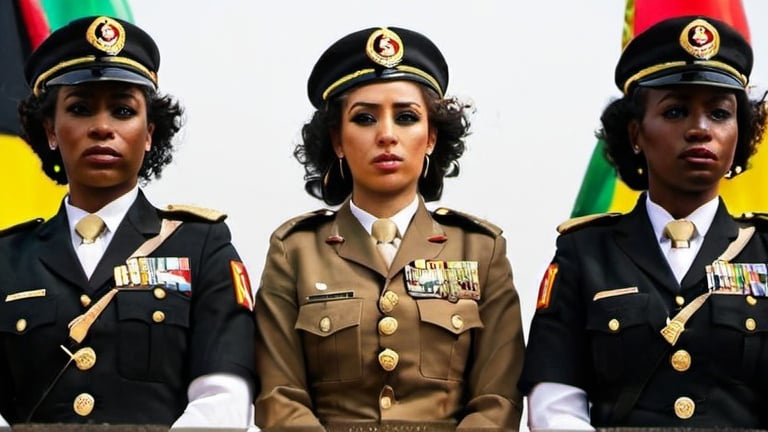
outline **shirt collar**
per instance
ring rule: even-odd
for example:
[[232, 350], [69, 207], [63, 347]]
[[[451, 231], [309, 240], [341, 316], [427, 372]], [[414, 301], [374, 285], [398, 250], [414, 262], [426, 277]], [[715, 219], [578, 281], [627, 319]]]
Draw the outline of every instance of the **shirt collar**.
[[[419, 200], [417, 194], [411, 203], [390, 218], [397, 225], [399, 236], [402, 238], [418, 208]], [[350, 199], [350, 209], [352, 213], [370, 235], [372, 231], [372, 225], [378, 218], [354, 204], [354, 202]]]
[[[105, 223], [107, 233], [114, 233], [135, 200], [137, 198], [139, 189], [137, 184], [135, 187], [125, 194], [101, 208], [95, 214], [102, 218]], [[64, 200], [66, 213], [68, 218], [70, 233], [73, 238], [80, 239], [75, 230], [75, 226], [78, 221], [89, 213], [69, 203], [69, 196]]]
[[[699, 207], [684, 218], [694, 223], [695, 229], [695, 236], [705, 236], [709, 229], [715, 217], [719, 204], [719, 197], [716, 197]], [[674, 219], [671, 214], [662, 207], [651, 200], [649, 195], [646, 193], [646, 209], [657, 240], [660, 244], [669, 240], [662, 234], [667, 223]]]

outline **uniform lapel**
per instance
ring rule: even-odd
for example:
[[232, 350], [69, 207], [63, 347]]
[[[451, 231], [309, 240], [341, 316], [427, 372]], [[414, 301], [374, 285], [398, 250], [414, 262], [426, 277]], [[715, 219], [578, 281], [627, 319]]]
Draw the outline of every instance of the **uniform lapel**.
[[115, 265], [121, 264], [143, 243], [148, 239], [158, 234], [160, 229], [161, 220], [155, 209], [140, 190], [137, 198], [118, 227], [104, 255], [95, 269], [89, 282], [90, 288], [95, 291], [101, 288], [107, 283], [112, 283], [113, 271]]
[[723, 253], [731, 242], [738, 236], [738, 225], [729, 214], [722, 200], [720, 200], [716, 214], [710, 227], [704, 238], [701, 248], [688, 271], [681, 282], [682, 289], [686, 289], [691, 288], [699, 283], [706, 275], [705, 266], [709, 265]]
[[408, 263], [417, 259], [433, 259], [437, 257], [444, 248], [446, 240], [439, 242], [432, 242], [428, 239], [439, 237], [445, 238], [446, 233], [443, 229], [431, 216], [420, 198], [419, 206], [409, 227], [403, 238], [397, 254], [394, 259], [390, 271], [390, 275], [393, 275], [403, 268]]
[[647, 213], [645, 203], [645, 192], [639, 197], [634, 209], [618, 222], [615, 228], [615, 238], [618, 245], [630, 259], [638, 265], [645, 273], [672, 292], [677, 292], [678, 284], [674, 275], [661, 251]]
[[339, 209], [335, 220], [331, 227], [331, 232], [342, 237], [345, 241], [335, 244], [336, 250], [340, 257], [352, 261], [369, 268], [379, 273], [386, 278], [387, 274], [387, 269], [385, 264], [378, 252], [372, 238], [351, 212], [348, 200]]
[[56, 215], [45, 224], [39, 234], [41, 245], [39, 259], [54, 273], [72, 283], [85, 288], [87, 285], [87, 279], [80, 263], [76, 255], [72, 244], [72, 240], [69, 229], [69, 225], [63, 201]]

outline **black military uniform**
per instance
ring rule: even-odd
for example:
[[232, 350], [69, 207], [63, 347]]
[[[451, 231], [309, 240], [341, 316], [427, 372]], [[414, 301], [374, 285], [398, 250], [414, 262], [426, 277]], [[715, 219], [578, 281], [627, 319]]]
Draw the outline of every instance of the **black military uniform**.
[[[768, 423], [768, 373], [768, 299], [750, 292], [734, 292], [717, 287], [706, 268], [720, 257], [736, 266], [768, 262], [768, 230], [759, 222], [752, 238], [748, 235], [753, 219], [737, 221], [730, 215], [721, 199], [697, 255], [679, 284], [667, 262], [649, 218], [644, 192], [631, 213], [598, 215], [572, 221], [560, 227], [556, 253], [541, 284], [536, 311], [530, 330], [524, 369], [519, 386], [527, 396], [538, 383], [564, 384], [585, 391], [591, 404], [592, 426], [645, 426], [730, 427], [764, 428]], [[743, 38], [722, 23], [699, 17], [687, 17], [660, 23], [631, 42], [623, 54], [616, 71], [618, 88], [631, 92], [636, 85], [655, 87], [667, 85], [700, 84], [744, 90], [752, 63], [751, 49]]]
[[[247, 275], [233, 244], [222, 213], [192, 207], [154, 208], [139, 189], [133, 202], [111, 235], [111, 240], [90, 278], [86, 275], [75, 251], [66, 205], [46, 223], [40, 220], [13, 227], [0, 233], [0, 414], [10, 423], [92, 423], [172, 425], [186, 409], [190, 383], [200, 377], [232, 375], [250, 385], [255, 382], [253, 360], [254, 323]], [[53, 33], [32, 56], [27, 67], [27, 78], [35, 96], [51, 85], [75, 85], [89, 81], [112, 80], [156, 88], [158, 48], [148, 35], [132, 24], [105, 16], [79, 19]], [[141, 246], [145, 247], [135, 262], [128, 260]], [[130, 267], [133, 272], [129, 281], [120, 270]], [[133, 268], [130, 263], [141, 263], [143, 267]], [[161, 240], [152, 245], [145, 243], [152, 239]]]
[[[9, 231], [0, 238], [0, 399], [1, 414], [10, 422], [70, 422], [170, 424], [180, 416], [187, 403], [187, 387], [194, 378], [210, 373], [231, 373], [253, 381], [253, 323], [250, 311], [236, 302], [229, 262], [241, 260], [230, 242], [230, 234], [222, 215], [181, 212], [170, 213], [154, 208], [141, 193], [119, 227], [90, 280], [84, 275], [72, 246], [66, 214], [62, 211], [45, 223], [30, 223]], [[145, 241], [159, 233], [162, 217], [185, 221], [149, 256], [154, 257], [188, 257], [191, 271], [191, 295], [171, 289], [141, 289], [120, 291], [96, 320], [82, 343], [74, 343], [68, 337], [68, 324], [114, 287], [113, 267], [120, 264]], [[87, 347], [95, 353], [94, 363], [82, 371], [74, 362], [65, 368], [70, 358], [60, 344], [74, 354]], [[93, 400], [92, 412], [77, 411], [77, 401]], [[39, 402], [34, 415], [27, 417]]]
[[[681, 309], [707, 290], [705, 266], [712, 263], [737, 236], [739, 225], [721, 204], [702, 246], [680, 288], [660, 251], [646, 213], [645, 198], [643, 194], [635, 209], [627, 215], [608, 215], [572, 228], [558, 238], [556, 255], [551, 268], [556, 270], [548, 306], [539, 308], [532, 323], [521, 385], [526, 394], [536, 382], [558, 382], [585, 389], [592, 404], [591, 419], [594, 426], [611, 426], [613, 410], [624, 391], [630, 391], [639, 381], [647, 381], [630, 413], [621, 425], [648, 426], [723, 426], [764, 427], [768, 422], [768, 412], [763, 408], [768, 400], [768, 376], [762, 366], [768, 363], [768, 299], [742, 295], [713, 295], [691, 316], [674, 347], [663, 338], [661, 330]], [[768, 260], [767, 233], [756, 234], [733, 262], [764, 263]], [[691, 418], [680, 418], [685, 400], [689, 398], [694, 404]]]

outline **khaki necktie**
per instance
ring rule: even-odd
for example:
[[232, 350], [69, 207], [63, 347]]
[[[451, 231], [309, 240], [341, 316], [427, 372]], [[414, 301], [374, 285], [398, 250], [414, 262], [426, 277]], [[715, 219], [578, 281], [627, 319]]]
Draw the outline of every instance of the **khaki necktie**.
[[690, 248], [690, 241], [695, 232], [695, 225], [690, 221], [681, 219], [671, 221], [665, 226], [664, 235], [671, 240], [671, 248], [668, 255], [668, 262], [679, 283], [681, 282], [688, 270], [694, 258], [693, 252]]
[[100, 217], [94, 214], [89, 214], [76, 223], [75, 230], [82, 239], [81, 243], [77, 248], [76, 252], [84, 272], [89, 280], [104, 251], [98, 244], [93, 243], [105, 229], [105, 223]]
[[665, 226], [664, 235], [672, 241], [672, 248], [690, 248], [690, 241], [695, 231], [695, 227], [692, 222], [684, 219], [680, 219], [678, 220], [674, 220], [670, 222]]
[[397, 246], [395, 243], [395, 239], [397, 232], [397, 227], [395, 223], [389, 219], [377, 219], [372, 226], [372, 235], [377, 242], [377, 247], [388, 268], [390, 266], [397, 251]]
[[94, 214], [89, 214], [78, 221], [75, 227], [76, 232], [81, 236], [83, 244], [90, 244], [94, 242], [97, 237], [101, 234], [105, 227], [104, 221], [98, 216]]

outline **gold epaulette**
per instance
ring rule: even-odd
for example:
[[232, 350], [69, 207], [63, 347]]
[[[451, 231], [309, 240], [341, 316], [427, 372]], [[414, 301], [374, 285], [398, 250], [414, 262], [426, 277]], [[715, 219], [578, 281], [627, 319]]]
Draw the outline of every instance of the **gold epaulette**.
[[556, 229], [559, 234], [563, 234], [575, 230], [574, 229], [588, 226], [598, 221], [604, 221], [609, 218], [622, 215], [622, 213], [616, 212], [610, 212], [608, 213], [603, 213], [581, 216], [572, 218], [558, 225]]
[[44, 219], [40, 218], [36, 218], [31, 220], [16, 224], [0, 230], [0, 237], [27, 230], [34, 228], [43, 223]]
[[478, 229], [494, 236], [499, 236], [503, 231], [500, 227], [486, 220], [470, 214], [443, 207], [441, 207], [434, 210], [433, 217], [441, 223], [453, 225], [458, 225], [468, 229]]
[[741, 216], [735, 217], [735, 220], [739, 222], [750, 223], [768, 223], [768, 213], [760, 212], [744, 212]]
[[289, 234], [299, 229], [306, 229], [315, 227], [320, 223], [329, 219], [335, 217], [336, 212], [329, 209], [321, 209], [306, 213], [305, 213], [288, 220], [275, 230], [274, 235], [282, 240], [284, 238]]
[[173, 219], [179, 216], [183, 218], [190, 215], [200, 219], [212, 222], [220, 222], [226, 219], [227, 215], [220, 211], [214, 209], [182, 204], [171, 204], [161, 211], [167, 214]]

